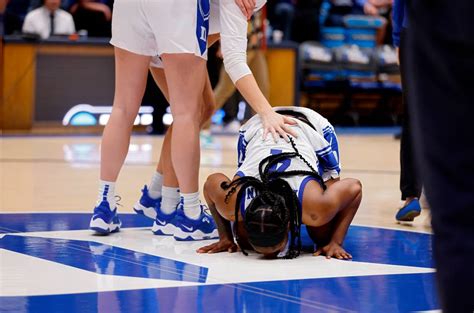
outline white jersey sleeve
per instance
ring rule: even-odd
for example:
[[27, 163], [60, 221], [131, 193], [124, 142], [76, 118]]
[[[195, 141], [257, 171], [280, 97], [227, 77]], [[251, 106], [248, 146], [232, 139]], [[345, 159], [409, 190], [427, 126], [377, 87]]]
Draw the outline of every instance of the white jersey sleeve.
[[257, 115], [255, 115], [250, 119], [240, 128], [239, 132], [239, 136], [237, 148], [238, 154], [238, 167], [240, 167], [244, 161], [246, 157], [247, 144], [255, 137], [259, 129], [262, 127], [260, 117]]
[[[219, 0], [219, 16], [220, 30], [221, 46], [224, 62], [225, 69], [234, 84], [243, 77], [252, 73], [247, 63], [247, 37], [248, 21], [235, 2], [235, 0]], [[266, 2], [266, 0], [258, 0], [256, 10], [259, 10]]]
[[318, 166], [318, 170], [324, 182], [332, 178], [338, 178], [340, 173], [340, 166], [338, 154], [338, 150], [334, 150], [333, 146], [337, 146], [337, 141], [335, 145], [333, 141], [329, 142], [326, 139], [323, 135], [315, 131], [308, 126], [303, 128], [305, 134], [308, 138], [319, 162]]
[[293, 111], [303, 113], [307, 118], [311, 124], [315, 127], [316, 131], [309, 127], [303, 127], [303, 129], [308, 138], [319, 161], [319, 170], [324, 181], [333, 178], [339, 177], [341, 168], [339, 154], [339, 149], [337, 137], [335, 133], [334, 128], [329, 122], [329, 121], [318, 113], [311, 109], [302, 107], [275, 107], [276, 111], [289, 109]]

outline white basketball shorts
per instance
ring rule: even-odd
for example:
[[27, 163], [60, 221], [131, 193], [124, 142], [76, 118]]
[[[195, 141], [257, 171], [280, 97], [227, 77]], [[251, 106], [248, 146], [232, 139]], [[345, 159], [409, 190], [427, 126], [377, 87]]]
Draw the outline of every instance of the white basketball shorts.
[[207, 37], [209, 28], [210, 0], [115, 0], [114, 5], [112, 23], [112, 38], [110, 43], [117, 47], [137, 54], [155, 57], [168, 53], [174, 54], [179, 53], [192, 53], [207, 60]]

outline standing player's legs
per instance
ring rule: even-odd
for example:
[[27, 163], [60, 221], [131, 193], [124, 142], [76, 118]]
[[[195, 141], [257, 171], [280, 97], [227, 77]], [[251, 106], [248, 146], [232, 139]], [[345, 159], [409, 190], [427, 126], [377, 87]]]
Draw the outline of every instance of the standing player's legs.
[[146, 84], [147, 74], [150, 57], [136, 54], [127, 51], [116, 47], [115, 50], [115, 92], [112, 112], [109, 120], [104, 130], [101, 145], [101, 155], [100, 184], [98, 201], [90, 225], [91, 229], [101, 233], [107, 233], [118, 230], [120, 226], [120, 222], [116, 216], [115, 197], [114, 190], [116, 181], [127, 154], [128, 150], [133, 123], [137, 115]]
[[[154, 220], [157, 218], [157, 214], [162, 213], [169, 215], [174, 212], [180, 198], [178, 181], [174, 172], [171, 161], [171, 155], [170, 148], [171, 144], [172, 124], [168, 129], [164, 138], [159, 161], [156, 170], [153, 174], [149, 185], [145, 185], [142, 191], [142, 195], [134, 206], [135, 213], [142, 214]], [[169, 96], [167, 83], [163, 68], [159, 67], [151, 66], [150, 70], [155, 82], [169, 103]], [[159, 234], [163, 234], [172, 235], [172, 227], [166, 227], [169, 231], [164, 232], [154, 227], [153, 231]], [[162, 216], [162, 219], [169, 219], [172, 217]]]
[[216, 237], [217, 233], [214, 224], [204, 213], [199, 200], [199, 184], [198, 186], [200, 157], [199, 134], [202, 109], [202, 95], [205, 84], [205, 60], [190, 54], [163, 54], [162, 56], [173, 118], [173, 130], [171, 136], [171, 158], [174, 171], [178, 180], [183, 203], [182, 209], [178, 213], [178, 228], [174, 238], [180, 240], [192, 240]]
[[168, 85], [169, 96], [171, 105], [171, 111], [173, 115], [173, 129], [171, 143], [171, 158], [180, 187], [182, 193], [192, 193], [197, 192], [199, 188], [198, 184], [200, 156], [199, 141], [199, 131], [200, 99], [204, 86], [205, 60], [197, 57], [191, 54], [164, 54], [162, 57], [165, 68], [165, 73]]
[[[175, 211], [180, 199], [179, 186], [178, 182], [171, 160], [171, 140], [173, 129], [173, 123], [166, 132], [163, 143], [159, 161], [156, 168], [149, 185], [144, 187], [141, 198], [134, 206], [135, 211], [155, 220], [152, 230], [156, 235], [173, 235], [175, 229], [174, 225], [169, 225], [172, 221]], [[212, 116], [215, 107], [211, 84], [209, 78], [207, 77], [202, 97], [200, 97], [200, 126]], [[162, 65], [156, 60], [149, 69], [155, 81], [169, 103], [169, 97], [168, 86]]]

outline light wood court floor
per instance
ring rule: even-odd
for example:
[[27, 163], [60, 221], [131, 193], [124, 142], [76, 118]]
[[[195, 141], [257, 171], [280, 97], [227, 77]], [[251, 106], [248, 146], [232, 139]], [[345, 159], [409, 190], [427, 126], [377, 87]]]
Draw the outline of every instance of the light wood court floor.
[[[96, 198], [100, 151], [100, 136], [74, 136], [42, 137], [26, 136], [24, 137], [0, 137], [0, 212], [91, 212]], [[401, 205], [399, 187], [399, 141], [393, 139], [393, 135], [339, 135], [342, 167], [342, 177], [355, 177], [363, 182], [363, 201], [354, 222], [359, 225], [367, 225], [430, 232], [429, 212], [425, 210], [412, 225], [398, 225], [394, 218], [396, 211]], [[122, 198], [120, 212], [131, 212], [133, 203], [139, 199], [141, 187], [149, 182], [157, 162], [163, 139], [161, 136], [134, 136], [131, 141], [129, 153], [117, 185], [117, 192]], [[201, 187], [209, 174], [220, 171], [231, 177], [235, 173], [237, 156], [235, 135], [215, 137], [214, 146], [202, 150], [200, 178]]]

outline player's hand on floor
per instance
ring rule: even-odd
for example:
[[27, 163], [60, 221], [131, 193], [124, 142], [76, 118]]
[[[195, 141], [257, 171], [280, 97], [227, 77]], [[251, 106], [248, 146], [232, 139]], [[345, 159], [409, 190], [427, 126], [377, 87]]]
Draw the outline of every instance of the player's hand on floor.
[[261, 112], [260, 116], [264, 130], [263, 139], [265, 140], [270, 132], [273, 137], [276, 143], [281, 135], [288, 143], [288, 134], [294, 137], [298, 137], [295, 131], [291, 129], [288, 125], [295, 125], [297, 122], [293, 118], [283, 115], [277, 113], [271, 109], [262, 114]]
[[195, 252], [200, 253], [211, 253], [209, 254], [223, 252], [228, 251], [226, 252], [232, 253], [238, 251], [238, 248], [236, 244], [232, 241], [228, 239], [220, 239], [219, 241], [209, 245], [200, 248]]
[[339, 259], [343, 259], [347, 260], [352, 259], [352, 255], [351, 255], [342, 248], [342, 246], [334, 242], [332, 242], [327, 245], [321, 248], [318, 248], [316, 252], [313, 254], [314, 256], [325, 255], [328, 260], [332, 257]]

